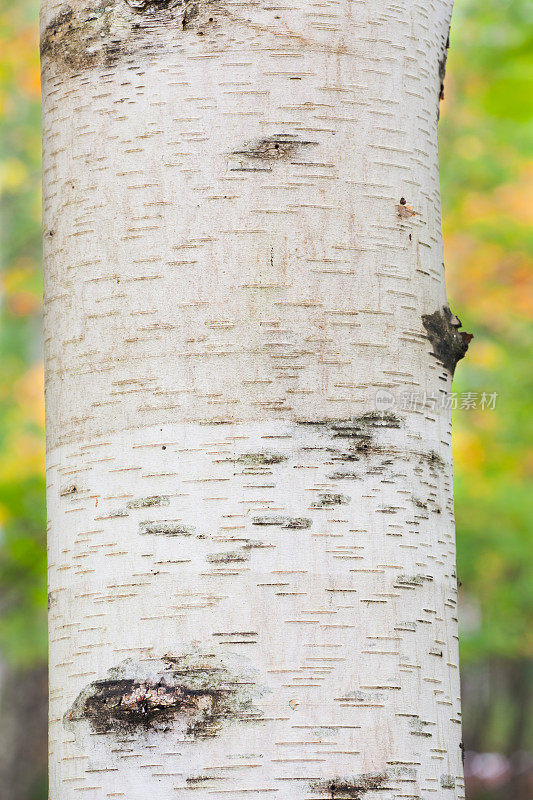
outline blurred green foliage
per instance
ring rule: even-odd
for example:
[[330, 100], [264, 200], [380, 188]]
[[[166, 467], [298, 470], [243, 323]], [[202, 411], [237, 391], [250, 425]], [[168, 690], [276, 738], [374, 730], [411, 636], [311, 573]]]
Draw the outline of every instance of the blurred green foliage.
[[0, 651], [7, 660], [20, 666], [27, 666], [46, 657], [46, 618], [44, 468], [41, 343], [41, 199], [40, 176], [41, 165], [38, 40], [37, 27], [38, 4], [33, 0], [25, 0], [14, 4], [3, 1], [0, 6], [0, 28], [3, 44], [0, 60], [0, 111], [2, 118], [0, 137], [0, 224], [1, 228], [0, 345], [0, 563]]
[[495, 410], [457, 409], [454, 415], [454, 443], [458, 565], [464, 608], [461, 643], [462, 665], [489, 659], [533, 659], [533, 495], [529, 488], [533, 471], [532, 442], [533, 350], [532, 345], [533, 165], [533, 4], [528, 0], [458, 0], [452, 25], [444, 105], [440, 127], [441, 173], [448, 292], [452, 306], [474, 338], [467, 358], [459, 365], [454, 386], [455, 392], [498, 392]]
[[[451, 306], [475, 336], [467, 358], [458, 368], [454, 391], [498, 394], [495, 409], [457, 409], [454, 413], [455, 483], [459, 574], [463, 583], [462, 666], [501, 660], [517, 664], [533, 659], [533, 568], [532, 493], [528, 487], [533, 469], [531, 447], [532, 336], [533, 298], [531, 279], [533, 184], [533, 5], [530, 0], [457, 0], [452, 29], [444, 100], [441, 107], [440, 139], [445, 253]], [[0, 1], [0, 29], [6, 45], [0, 57], [0, 106], [3, 124], [0, 139], [0, 218], [2, 235], [0, 309], [0, 652], [14, 664], [25, 665], [45, 659], [45, 540], [41, 322], [40, 129], [37, 0]]]

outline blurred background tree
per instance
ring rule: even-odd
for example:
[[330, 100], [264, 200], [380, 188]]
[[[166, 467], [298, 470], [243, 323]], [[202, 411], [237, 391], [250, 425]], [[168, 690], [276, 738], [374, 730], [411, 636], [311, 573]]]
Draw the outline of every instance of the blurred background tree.
[[[530, 0], [456, 0], [440, 125], [441, 174], [448, 294], [453, 310], [476, 336], [455, 380], [454, 440], [458, 570], [461, 581], [461, 644], [467, 785], [469, 800], [532, 800], [533, 788], [533, 505], [528, 484], [532, 476], [531, 423], [533, 290], [531, 269], [533, 201], [533, 5]], [[0, 796], [16, 800], [46, 800], [46, 631], [44, 423], [41, 315], [40, 130], [38, 37], [38, 0], [0, 0], [0, 28], [3, 45], [0, 60], [0, 218], [2, 246], [0, 256], [0, 781]]]

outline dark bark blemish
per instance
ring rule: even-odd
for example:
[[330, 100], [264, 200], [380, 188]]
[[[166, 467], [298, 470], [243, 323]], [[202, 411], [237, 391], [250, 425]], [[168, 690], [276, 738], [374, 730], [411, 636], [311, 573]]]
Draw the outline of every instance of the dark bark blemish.
[[449, 34], [448, 34], [444, 48], [444, 49], [439, 59], [439, 75], [440, 85], [439, 96], [439, 100], [444, 100], [444, 83], [446, 71], [447, 59], [448, 55], [448, 51], [450, 44]]
[[149, 681], [141, 682], [126, 679], [99, 681], [91, 684], [89, 693], [80, 703], [76, 702], [68, 717], [72, 721], [83, 717], [91, 722], [93, 729], [101, 733], [133, 731], [138, 728], [156, 728], [156, 723], [169, 722], [174, 715], [193, 715], [211, 710], [213, 703], [213, 693], [189, 690], [182, 686], [170, 686], [162, 680], [157, 683]]
[[182, 0], [124, 0], [127, 6], [137, 13], [154, 13], [163, 9], [168, 9], [182, 4]]
[[194, 788], [200, 784], [204, 784], [210, 782], [214, 780], [220, 780], [220, 778], [216, 776], [202, 775], [196, 776], [190, 776], [186, 778], [186, 783], [188, 787]]
[[440, 784], [441, 788], [446, 789], [454, 789], [456, 784], [455, 783], [455, 776], [448, 774], [443, 774], [440, 778]]
[[115, 15], [116, 3], [106, 6], [104, 1], [92, 8], [77, 12], [66, 5], [47, 26], [42, 35], [40, 45], [40, 52], [43, 63], [54, 62], [60, 67], [68, 70], [77, 71], [100, 64], [111, 65], [116, 64], [126, 44], [118, 39], [110, 39], [113, 22]]
[[422, 315], [422, 321], [433, 350], [433, 354], [448, 371], [453, 376], [458, 361], [464, 358], [473, 335], [459, 330], [462, 326], [461, 322], [451, 311], [447, 305], [431, 314]]
[[376, 509], [376, 513], [392, 514], [396, 514], [397, 513], [399, 509], [398, 507], [390, 506], [383, 506], [380, 508]]
[[432, 450], [427, 453], [428, 454], [423, 454], [424, 460], [426, 460], [431, 467], [435, 467], [444, 468], [445, 464], [444, 460], [443, 460], [439, 454]]
[[329, 424], [335, 438], [351, 438], [358, 439], [371, 438], [374, 430], [380, 428], [395, 428], [397, 429], [401, 427], [401, 419], [396, 415], [391, 413], [369, 412], [347, 420], [334, 421]]
[[[200, 3], [183, 0], [97, 0], [92, 8], [76, 10], [65, 5], [44, 30], [41, 38], [40, 49], [43, 66], [53, 62], [57, 71], [76, 72], [95, 67], [110, 67], [131, 56], [151, 55], [157, 52], [160, 45], [158, 33], [185, 31], [193, 21], [200, 17]], [[205, 14], [209, 13], [207, 9], [211, 2], [204, 0]], [[202, 22], [206, 21], [202, 13]]]
[[297, 154], [303, 149], [312, 146], [317, 146], [318, 142], [306, 140], [300, 138], [294, 135], [286, 134], [280, 134], [263, 138], [248, 144], [241, 150], [233, 151], [232, 155], [239, 156], [249, 159], [256, 159], [269, 161], [290, 158]]
[[320, 427], [334, 439], [346, 440], [346, 449], [342, 451], [335, 447], [326, 448], [331, 454], [331, 460], [335, 461], [350, 462], [360, 461], [363, 456], [365, 459], [373, 454], [384, 454], [389, 451], [381, 445], [376, 444], [376, 437], [379, 429], [399, 429], [402, 425], [402, 420], [394, 413], [371, 411], [351, 418], [328, 421], [308, 421], [298, 420], [299, 424]]
[[77, 494], [78, 490], [78, 488], [75, 484], [71, 484], [66, 487], [62, 490], [60, 491], [60, 495], [61, 497], [70, 496]]
[[124, 667], [110, 673], [106, 679], [92, 683], [81, 692], [64, 718], [65, 725], [87, 720], [95, 732], [103, 734], [129, 735], [152, 730], [163, 732], [176, 725], [184, 728], [185, 734], [192, 738], [205, 738], [217, 735], [224, 724], [233, 721], [252, 721], [262, 718], [252, 704], [252, 690], [256, 691], [248, 675], [232, 673], [215, 655], [192, 655], [177, 657], [168, 656], [161, 662], [158, 674], [146, 678], [115, 676], [115, 672], [136, 672], [136, 667], [126, 661]]
[[396, 588], [414, 588], [419, 587], [423, 585], [425, 579], [423, 575], [406, 575], [402, 574], [398, 575], [394, 584]]
[[414, 209], [412, 205], [408, 204], [406, 198], [401, 196], [399, 203], [396, 208], [399, 216], [402, 217], [411, 217], [416, 215], [418, 213]]
[[369, 412], [361, 415], [355, 419], [360, 423], [367, 425], [372, 428], [395, 428], [397, 429], [401, 427], [401, 421], [399, 417], [392, 413]]
[[193, 21], [199, 17], [200, 10], [198, 3], [194, 2], [189, 2], [186, 6], [183, 13], [182, 18], [182, 26], [183, 30], [187, 29], [187, 28]]
[[412, 495], [411, 499], [412, 503], [418, 508], [422, 509], [423, 510], [427, 510], [428, 508], [428, 504], [419, 499]]
[[375, 773], [373, 774], [363, 774], [358, 776], [342, 778], [334, 778], [318, 782], [311, 784], [310, 788], [313, 793], [320, 794], [332, 800], [339, 797], [339, 800], [359, 800], [369, 791], [380, 789], [387, 778], [386, 774], [382, 773]]

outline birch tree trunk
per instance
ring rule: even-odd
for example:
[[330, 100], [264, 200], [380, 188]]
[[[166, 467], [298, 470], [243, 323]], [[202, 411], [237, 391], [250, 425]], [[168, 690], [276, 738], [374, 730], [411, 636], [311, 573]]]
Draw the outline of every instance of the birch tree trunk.
[[43, 0], [42, 21], [50, 622], [50, 694], [51, 800], [265, 798], [330, 800], [463, 798], [449, 399], [452, 372], [469, 339], [447, 307], [443, 270], [437, 156], [437, 124], [452, 0], [293, 0], [274, 4], [249, 0]]

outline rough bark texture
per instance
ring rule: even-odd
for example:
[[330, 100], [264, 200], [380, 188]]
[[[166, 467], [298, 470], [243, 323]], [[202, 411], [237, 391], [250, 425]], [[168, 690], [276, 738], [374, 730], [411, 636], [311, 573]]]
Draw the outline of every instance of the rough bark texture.
[[[452, 0], [352, 0], [234, 1], [45, 0], [42, 16], [44, 110], [47, 396], [51, 667], [51, 800], [242, 797], [261, 798], [463, 798], [457, 635], [450, 422], [446, 404], [453, 368], [468, 344], [447, 306], [442, 261], [436, 127]], [[407, 391], [428, 399], [411, 407], [391, 403]]]

